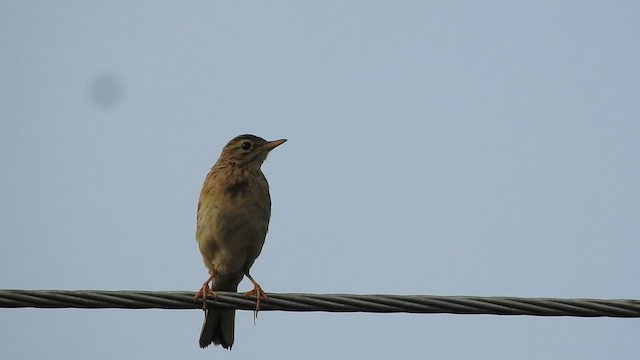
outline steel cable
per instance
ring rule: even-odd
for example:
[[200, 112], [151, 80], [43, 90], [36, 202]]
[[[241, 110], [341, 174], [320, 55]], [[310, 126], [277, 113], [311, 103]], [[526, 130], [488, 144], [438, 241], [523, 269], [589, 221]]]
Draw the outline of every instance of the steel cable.
[[[640, 317], [640, 300], [616, 299], [575, 299], [461, 296], [401, 295], [310, 294], [280, 293], [268, 293], [268, 300], [261, 303], [261, 311], [289, 311], [306, 312], [313, 311], [336, 312], [412, 313], [484, 314], [503, 315], [557, 316], [592, 317]], [[0, 308], [73, 308], [96, 309], [116, 308], [123, 309], [202, 309], [202, 301], [194, 301], [195, 292], [173, 291], [115, 291], [93, 290], [16, 290], [6, 289], [0, 291]], [[208, 305], [246, 310], [255, 310], [255, 299], [248, 298], [239, 293], [219, 292], [216, 298], [208, 297]]]

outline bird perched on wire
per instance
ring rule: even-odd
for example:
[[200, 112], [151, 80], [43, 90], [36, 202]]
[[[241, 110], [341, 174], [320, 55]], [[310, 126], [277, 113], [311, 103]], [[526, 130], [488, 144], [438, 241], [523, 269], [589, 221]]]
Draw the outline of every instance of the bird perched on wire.
[[[252, 265], [261, 252], [267, 232], [271, 213], [271, 202], [268, 183], [260, 168], [270, 151], [284, 143], [286, 139], [267, 141], [255, 135], [240, 135], [228, 142], [217, 161], [205, 179], [198, 203], [196, 235], [198, 246], [210, 275], [197, 294], [196, 299], [202, 296], [205, 310], [205, 319], [199, 341], [200, 347], [204, 348], [211, 344], [220, 345], [226, 349], [231, 349], [234, 341], [234, 331], [235, 309], [206, 308], [206, 296], [217, 291], [227, 291], [236, 292], [238, 285], [245, 274], [255, 287], [245, 295], [256, 297], [256, 314], [260, 307], [260, 302], [267, 299], [265, 294], [249, 272]], [[212, 280], [213, 288], [208, 286]]]

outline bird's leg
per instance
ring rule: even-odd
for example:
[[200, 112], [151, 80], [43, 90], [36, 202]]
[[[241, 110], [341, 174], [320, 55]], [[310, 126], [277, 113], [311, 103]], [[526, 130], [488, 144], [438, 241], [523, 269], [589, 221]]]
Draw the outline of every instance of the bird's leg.
[[201, 296], [203, 300], [203, 310], [206, 310], [207, 306], [207, 295], [212, 294], [216, 300], [218, 294], [210, 289], [209, 283], [213, 281], [217, 275], [217, 272], [214, 268], [209, 271], [210, 276], [204, 283], [200, 289], [196, 294], [193, 301], [197, 301]]
[[254, 286], [254, 289], [250, 291], [245, 293], [245, 296], [249, 297], [250, 296], [255, 296], [256, 298], [256, 309], [254, 312], [254, 322], [257, 317], [258, 312], [260, 309], [260, 305], [261, 301], [265, 301], [269, 298], [267, 296], [261, 288], [259, 284], [255, 281], [249, 273], [245, 274], [250, 281], [251, 281]]

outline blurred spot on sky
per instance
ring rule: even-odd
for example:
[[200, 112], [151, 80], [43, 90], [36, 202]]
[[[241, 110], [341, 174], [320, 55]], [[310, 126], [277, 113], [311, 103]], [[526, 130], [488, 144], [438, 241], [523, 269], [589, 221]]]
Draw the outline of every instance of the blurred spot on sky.
[[108, 110], [115, 108], [120, 104], [124, 97], [123, 84], [121, 77], [116, 74], [108, 72], [98, 74], [90, 80], [89, 89], [89, 97], [92, 104], [98, 108]]

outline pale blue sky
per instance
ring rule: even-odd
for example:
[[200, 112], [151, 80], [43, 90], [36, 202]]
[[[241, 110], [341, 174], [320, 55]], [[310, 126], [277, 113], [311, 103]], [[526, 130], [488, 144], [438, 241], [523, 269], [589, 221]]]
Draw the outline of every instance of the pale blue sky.
[[[271, 154], [263, 168], [271, 185], [273, 205], [270, 234], [251, 272], [268, 292], [370, 293], [618, 298], [640, 298], [640, 161], [640, 6], [639, 2], [401, 1], [329, 1], [308, 3], [293, 1], [114, 2], [1, 2], [0, 9], [0, 288], [196, 290], [207, 276], [194, 240], [196, 201], [205, 175], [228, 139], [243, 133], [290, 140]], [[331, 358], [544, 359], [638, 358], [639, 321], [635, 319], [598, 319], [388, 314], [262, 313], [254, 327], [251, 312], [238, 313], [234, 350], [199, 349], [197, 343], [202, 311], [0, 309], [2, 359], [225, 358], [232, 359]], [[240, 289], [252, 288], [245, 279]]]

